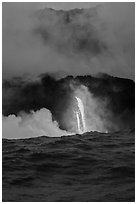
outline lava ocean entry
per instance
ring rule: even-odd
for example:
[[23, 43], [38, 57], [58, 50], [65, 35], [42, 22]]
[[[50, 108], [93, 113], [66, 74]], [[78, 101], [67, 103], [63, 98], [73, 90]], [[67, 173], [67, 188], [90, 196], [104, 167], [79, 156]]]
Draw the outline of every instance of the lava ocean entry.
[[[43, 75], [38, 82], [26, 81], [21, 78], [16, 78], [10, 81], [6, 80], [3, 83], [3, 115], [7, 118], [6, 116], [11, 115], [19, 116], [24, 118], [28, 118], [32, 110], [37, 111], [42, 110], [43, 107], [51, 112], [51, 123], [55, 121], [59, 129], [67, 132], [72, 134], [76, 133], [80, 133], [92, 131], [105, 132], [113, 132], [123, 130], [134, 129], [134, 125], [135, 95], [135, 89], [134, 82], [129, 79], [125, 79], [114, 77], [107, 75], [102, 75], [101, 77], [83, 76], [79, 76], [75, 77], [70, 76], [57, 80], [49, 75]], [[44, 119], [40, 118], [41, 122]], [[43, 115], [44, 118], [44, 112]]]
[[83, 133], [86, 132], [85, 116], [84, 110], [84, 106], [82, 100], [76, 96], [75, 98], [76, 98], [78, 105], [78, 111], [76, 111], [76, 115], [77, 119], [78, 129], [79, 133]]

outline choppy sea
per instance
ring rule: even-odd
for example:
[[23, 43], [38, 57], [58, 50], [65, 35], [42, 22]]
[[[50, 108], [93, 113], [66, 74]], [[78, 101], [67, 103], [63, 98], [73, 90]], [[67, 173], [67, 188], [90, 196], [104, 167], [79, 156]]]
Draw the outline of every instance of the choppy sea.
[[3, 145], [2, 176], [2, 201], [35, 202], [41, 201], [46, 202], [62, 202], [60, 201], [69, 202], [98, 202], [115, 202], [119, 201], [128, 202], [135, 200], [135, 157], [134, 153], [135, 147], [135, 134], [133, 130], [130, 131], [116, 132], [112, 134], [106, 133], [91, 132], [81, 135], [77, 135], [57, 137], [49, 137], [43, 136], [35, 138], [23, 139], [14, 139], [10, 140], [6, 139], [2, 140]]

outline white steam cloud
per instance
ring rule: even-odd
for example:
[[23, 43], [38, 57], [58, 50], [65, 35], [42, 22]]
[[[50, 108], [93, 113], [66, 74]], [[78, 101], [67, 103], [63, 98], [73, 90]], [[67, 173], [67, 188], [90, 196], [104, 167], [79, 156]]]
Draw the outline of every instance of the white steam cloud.
[[[113, 3], [105, 3], [93, 8], [89, 8], [90, 4], [87, 4], [89, 9], [77, 10], [72, 11], [70, 15], [68, 15], [67, 11], [62, 11], [64, 12], [48, 9], [39, 10], [40, 17], [37, 16], [37, 12], [41, 7], [39, 3], [4, 3], [3, 4], [3, 77], [10, 77], [27, 73], [35, 76], [42, 73], [49, 72], [57, 72], [75, 75], [95, 74], [99, 72], [105, 72], [105, 73], [117, 76], [134, 79], [134, 46], [135, 42], [134, 35], [134, 3], [117, 2]], [[44, 4], [42, 4], [42, 8], [44, 8]], [[37, 33], [33, 31], [37, 29]]]
[[[47, 108], [43, 108], [35, 112], [33, 111], [29, 114], [25, 113], [21, 113], [17, 116], [13, 115], [10, 115], [6, 117], [3, 116], [3, 138], [13, 139], [14, 138], [18, 139], [21, 138], [25, 138], [41, 136], [58, 137], [67, 135], [71, 135], [76, 133], [84, 134], [82, 133], [87, 132], [94, 131], [107, 133], [110, 132], [118, 131], [121, 125], [120, 118], [114, 116], [112, 112], [107, 108], [109, 102], [107, 98], [99, 98], [95, 97], [92, 93], [90, 93], [87, 87], [83, 85], [78, 85], [71, 83], [71, 87], [73, 91], [69, 105], [66, 110], [62, 114], [62, 119], [65, 126], [66, 131], [59, 128], [59, 125], [57, 121], [53, 121], [51, 113]], [[80, 121], [81, 120], [80, 116], [76, 115], [80, 109], [77, 102], [76, 97], [81, 101], [83, 110], [83, 118], [85, 127], [83, 130]]]
[[44, 108], [40, 110], [35, 112], [33, 110], [31, 114], [27, 114], [23, 113], [16, 117], [15, 115], [10, 115], [7, 117], [3, 117], [3, 121], [2, 125], [3, 131], [3, 138], [12, 139], [28, 138], [33, 137], [44, 136], [48, 136], [55, 137], [65, 135], [70, 135], [70, 133], [66, 131], [59, 129], [58, 124], [56, 121], [52, 122], [52, 117], [50, 111]]

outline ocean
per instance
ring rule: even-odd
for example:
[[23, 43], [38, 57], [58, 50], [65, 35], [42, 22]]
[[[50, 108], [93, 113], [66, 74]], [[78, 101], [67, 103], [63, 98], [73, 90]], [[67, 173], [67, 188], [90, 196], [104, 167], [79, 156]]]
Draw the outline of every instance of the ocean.
[[2, 139], [2, 145], [3, 152], [2, 157], [2, 200], [10, 202], [54, 202], [114, 202], [135, 202], [135, 142], [135, 134], [134, 130], [111, 133], [88, 132], [81, 135], [76, 135], [57, 137], [50, 137], [44, 136], [26, 139]]

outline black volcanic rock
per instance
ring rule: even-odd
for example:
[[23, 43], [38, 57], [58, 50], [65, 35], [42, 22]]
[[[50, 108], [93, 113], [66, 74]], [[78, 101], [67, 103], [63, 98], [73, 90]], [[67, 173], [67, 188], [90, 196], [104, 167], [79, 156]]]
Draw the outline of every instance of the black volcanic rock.
[[133, 80], [103, 75], [99, 77], [88, 76], [79, 76], [75, 77], [71, 76], [57, 80], [49, 75], [42, 75], [40, 82], [26, 82], [21, 79], [14, 79], [9, 81], [5, 80], [3, 83], [3, 98], [2, 109], [4, 117], [10, 114], [18, 115], [19, 112], [24, 111], [28, 113], [32, 110], [36, 111], [42, 108], [46, 108], [50, 110], [52, 114], [54, 120], [58, 121], [60, 128], [66, 129], [64, 127], [61, 119], [63, 114], [67, 108], [68, 105], [71, 101], [71, 96], [75, 88], [83, 84], [84, 86], [88, 87], [89, 92], [96, 98], [100, 100], [107, 99], [108, 102], [107, 107], [107, 111], [112, 113], [112, 119], [113, 123], [120, 124], [120, 128], [134, 128], [135, 106], [135, 84]]

